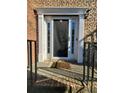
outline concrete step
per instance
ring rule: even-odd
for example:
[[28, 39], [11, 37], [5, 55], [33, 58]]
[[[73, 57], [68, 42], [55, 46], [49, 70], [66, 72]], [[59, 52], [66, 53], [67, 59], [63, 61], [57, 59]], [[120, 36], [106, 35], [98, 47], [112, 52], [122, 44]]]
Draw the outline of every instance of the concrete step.
[[[78, 80], [64, 75], [52, 72], [52, 71], [47, 70], [43, 68], [39, 69], [38, 70], [38, 74], [40, 74], [44, 76], [52, 79], [67, 85], [69, 86], [76, 87], [82, 87], [82, 85], [81, 81]], [[55, 70], [55, 69], [54, 68], [54, 70]]]

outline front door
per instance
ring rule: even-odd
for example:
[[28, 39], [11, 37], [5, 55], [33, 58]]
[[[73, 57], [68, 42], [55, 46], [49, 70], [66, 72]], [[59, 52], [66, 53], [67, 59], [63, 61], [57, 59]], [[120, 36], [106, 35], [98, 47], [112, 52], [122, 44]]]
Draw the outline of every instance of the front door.
[[68, 43], [69, 39], [69, 34], [68, 36], [69, 30], [69, 20], [67, 19], [54, 19], [53, 22], [54, 23], [53, 28], [53, 57], [66, 58], [68, 57], [68, 45], [69, 41]]
[[77, 57], [77, 46], [76, 41], [77, 43], [76, 39], [77, 41], [77, 29], [76, 24], [77, 22], [75, 16], [74, 18], [70, 17], [46, 17], [47, 23], [47, 38], [48, 36], [47, 40], [48, 44], [47, 42], [47, 58], [50, 59], [62, 59], [73, 60], [77, 58], [76, 55]]

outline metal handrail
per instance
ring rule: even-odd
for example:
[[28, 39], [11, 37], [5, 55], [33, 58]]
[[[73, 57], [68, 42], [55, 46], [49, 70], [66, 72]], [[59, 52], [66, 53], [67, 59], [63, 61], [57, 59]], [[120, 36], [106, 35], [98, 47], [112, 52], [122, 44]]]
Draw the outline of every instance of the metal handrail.
[[[37, 44], [35, 40], [27, 40], [27, 48], [28, 48], [28, 65], [30, 69], [30, 83], [31, 83], [31, 87], [33, 85], [33, 81], [35, 81], [36, 82], [37, 79]], [[32, 44], [34, 42], [34, 46], [35, 46], [35, 76], [33, 80], [33, 74], [32, 74], [33, 73], [33, 68], [32, 68], [32, 49], [34, 49], [32, 48]], [[30, 66], [29, 66], [30, 65]]]

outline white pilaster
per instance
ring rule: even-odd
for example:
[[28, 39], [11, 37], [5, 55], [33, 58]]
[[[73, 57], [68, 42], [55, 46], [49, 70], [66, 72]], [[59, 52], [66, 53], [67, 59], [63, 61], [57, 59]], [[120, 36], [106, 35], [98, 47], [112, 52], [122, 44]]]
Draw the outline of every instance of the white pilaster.
[[78, 43], [78, 63], [83, 63], [83, 39], [84, 25], [84, 18], [82, 13], [80, 16], [79, 14], [79, 30]]
[[44, 57], [43, 54], [43, 36], [42, 38], [43, 34], [43, 22], [44, 18], [43, 15], [38, 15], [38, 24], [39, 38], [39, 53], [38, 57], [39, 55], [38, 59], [39, 57], [38, 61], [41, 62], [42, 62]]
[[54, 27], [54, 23], [52, 19], [51, 21], [51, 58], [53, 58], [53, 50], [54, 52], [53, 48], [54, 50], [53, 45], [54, 45], [53, 42], [53, 37], [54, 33], [53, 29]]

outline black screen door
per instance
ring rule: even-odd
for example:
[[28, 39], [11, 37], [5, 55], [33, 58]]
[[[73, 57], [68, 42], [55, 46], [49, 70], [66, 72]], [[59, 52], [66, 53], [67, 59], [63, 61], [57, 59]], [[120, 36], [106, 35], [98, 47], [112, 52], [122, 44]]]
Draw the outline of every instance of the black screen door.
[[68, 20], [62, 19], [54, 19], [54, 32], [53, 36], [54, 34], [53, 39], [53, 43], [54, 41], [53, 45], [54, 49], [53, 54], [54, 57], [68, 57], [68, 23], [69, 25]]

